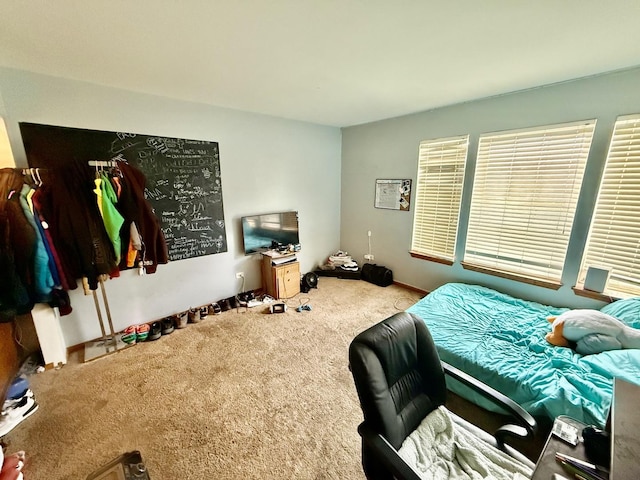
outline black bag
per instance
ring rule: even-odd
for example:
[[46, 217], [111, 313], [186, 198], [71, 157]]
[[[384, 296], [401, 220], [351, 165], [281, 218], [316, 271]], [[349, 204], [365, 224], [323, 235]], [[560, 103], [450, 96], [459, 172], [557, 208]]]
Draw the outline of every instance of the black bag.
[[361, 275], [361, 279], [369, 282], [379, 286], [385, 287], [393, 283], [393, 275], [391, 270], [383, 266], [379, 266], [379, 265], [366, 263], [362, 266]]

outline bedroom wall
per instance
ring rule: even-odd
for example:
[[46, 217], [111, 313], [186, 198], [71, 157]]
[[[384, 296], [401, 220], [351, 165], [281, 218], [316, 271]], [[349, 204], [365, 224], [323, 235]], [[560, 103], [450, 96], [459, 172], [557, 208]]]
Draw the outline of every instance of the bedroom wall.
[[[485, 285], [505, 292], [551, 305], [588, 308], [599, 307], [602, 303], [575, 295], [571, 289], [575, 284], [581, 260], [581, 256], [614, 122], [618, 115], [640, 113], [640, 69], [632, 69], [476, 101], [343, 129], [342, 158], [341, 246], [361, 262], [367, 250], [367, 230], [372, 231], [372, 252], [375, 256], [375, 262], [391, 268], [397, 281], [430, 291], [447, 282], [456, 281]], [[562, 287], [556, 291], [463, 269], [459, 262], [463, 257], [462, 244], [458, 242], [456, 256], [457, 262], [449, 266], [414, 258], [409, 255], [412, 233], [413, 207], [409, 213], [373, 208], [375, 180], [379, 178], [411, 178], [415, 188], [419, 144], [421, 140], [470, 134], [470, 145], [465, 188], [466, 193], [473, 179], [468, 173], [475, 160], [478, 137], [483, 133], [573, 121], [596, 118], [597, 123], [566, 261]], [[464, 193], [460, 223], [465, 226], [468, 218], [470, 196]]]
[[[246, 289], [255, 289], [261, 286], [259, 257], [243, 255], [240, 216], [286, 210], [299, 210], [301, 250], [299, 257], [303, 273], [311, 270], [339, 247], [341, 133], [340, 129], [219, 108], [3, 68], [0, 68], [0, 97], [4, 102], [4, 116], [18, 168], [27, 165], [18, 125], [22, 121], [81, 128], [139, 133], [219, 142], [228, 252], [179, 261], [160, 266], [156, 274], [139, 277], [132, 271], [124, 272], [121, 277], [107, 282], [106, 287], [116, 330], [131, 324], [151, 321], [182, 310], [228, 297], [238, 292], [242, 284], [235, 277], [235, 272], [245, 272]], [[80, 289], [71, 293], [73, 313], [62, 318], [63, 333], [68, 346], [99, 337], [100, 333], [92, 297], [83, 295]]]

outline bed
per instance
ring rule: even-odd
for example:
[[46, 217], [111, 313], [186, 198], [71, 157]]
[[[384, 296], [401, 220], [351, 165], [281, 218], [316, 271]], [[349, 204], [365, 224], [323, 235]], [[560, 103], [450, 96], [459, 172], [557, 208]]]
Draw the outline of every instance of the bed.
[[[568, 415], [585, 423], [604, 426], [611, 402], [614, 376], [640, 385], [640, 350], [634, 349], [612, 351], [583, 356], [568, 348], [555, 347], [547, 343], [544, 337], [551, 330], [546, 316], [557, 315], [569, 309], [549, 306], [516, 298], [482, 286], [451, 283], [440, 287], [406, 310], [421, 317], [427, 325], [438, 348], [441, 359], [485, 382], [520, 404], [535, 417], [552, 419], [561, 414]], [[600, 309], [635, 328], [640, 328], [640, 298], [616, 301]], [[495, 411], [494, 407], [459, 384], [452, 382], [447, 385], [453, 392], [487, 409]]]

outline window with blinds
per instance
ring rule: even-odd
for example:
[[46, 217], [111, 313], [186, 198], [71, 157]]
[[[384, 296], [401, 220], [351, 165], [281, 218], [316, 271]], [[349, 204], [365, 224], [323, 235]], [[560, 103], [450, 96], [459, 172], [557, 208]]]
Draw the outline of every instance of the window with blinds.
[[415, 256], [433, 257], [453, 261], [454, 257], [465, 165], [470, 137], [466, 136], [424, 141], [420, 143], [417, 179], [416, 196], [414, 203], [414, 220], [411, 253]]
[[587, 269], [592, 266], [610, 269], [610, 275], [606, 290], [608, 294], [620, 296], [640, 295], [640, 115], [618, 117], [615, 124], [588, 239], [579, 280], [583, 282]]
[[479, 142], [464, 261], [466, 267], [508, 274], [546, 286], [559, 286], [579, 193], [595, 126], [595, 120], [558, 125], [481, 135]]

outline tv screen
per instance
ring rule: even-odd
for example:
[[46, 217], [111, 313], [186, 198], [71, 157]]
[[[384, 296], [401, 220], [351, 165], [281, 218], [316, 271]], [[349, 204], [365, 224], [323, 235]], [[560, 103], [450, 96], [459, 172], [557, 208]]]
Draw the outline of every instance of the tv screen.
[[292, 244], [299, 244], [298, 213], [295, 211], [267, 214], [248, 216], [242, 217], [242, 226], [244, 246], [244, 250], [246, 255], [265, 251], [281, 245], [286, 246]]

